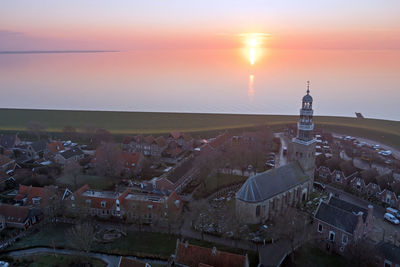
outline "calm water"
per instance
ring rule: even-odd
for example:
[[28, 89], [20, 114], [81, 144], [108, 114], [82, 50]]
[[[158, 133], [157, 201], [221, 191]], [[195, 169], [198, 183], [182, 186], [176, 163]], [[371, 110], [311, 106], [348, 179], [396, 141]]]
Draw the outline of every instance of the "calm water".
[[314, 98], [316, 115], [327, 115], [354, 116], [354, 112], [361, 112], [367, 117], [400, 120], [400, 51], [314, 50], [271, 50], [257, 51], [254, 65], [251, 65], [248, 50], [193, 50], [177, 51], [163, 50], [161, 51], [147, 51], [77, 54], [44, 54], [0, 55], [0, 106], [4, 108], [34, 108], [102, 110], [154, 111], [199, 112], [275, 114], [298, 114], [301, 98], [304, 94], [306, 81], [311, 80], [311, 93]]

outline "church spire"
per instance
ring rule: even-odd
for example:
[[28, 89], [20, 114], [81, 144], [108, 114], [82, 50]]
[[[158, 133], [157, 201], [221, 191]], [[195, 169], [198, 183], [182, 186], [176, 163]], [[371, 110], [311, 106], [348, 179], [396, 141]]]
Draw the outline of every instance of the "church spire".
[[308, 96], [310, 92], [309, 88], [310, 86], [310, 81], [307, 81], [307, 92]]

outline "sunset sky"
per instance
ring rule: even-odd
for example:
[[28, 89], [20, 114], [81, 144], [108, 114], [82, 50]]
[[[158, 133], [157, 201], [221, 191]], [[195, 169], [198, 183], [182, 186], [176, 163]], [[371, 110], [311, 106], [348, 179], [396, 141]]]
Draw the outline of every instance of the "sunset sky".
[[37, 0], [2, 0], [0, 11], [0, 50], [102, 49], [123, 50], [160, 48], [234, 48], [242, 45], [241, 33], [267, 33], [263, 45], [275, 48], [390, 49], [400, 49], [400, 1], [396, 0], [375, 1], [358, 0], [262, 1], [209, 0], [197, 1], [156, 1], [152, 0], [140, 1], [111, 1], [99, 0], [87, 1], [75, 0], [71, 1]]

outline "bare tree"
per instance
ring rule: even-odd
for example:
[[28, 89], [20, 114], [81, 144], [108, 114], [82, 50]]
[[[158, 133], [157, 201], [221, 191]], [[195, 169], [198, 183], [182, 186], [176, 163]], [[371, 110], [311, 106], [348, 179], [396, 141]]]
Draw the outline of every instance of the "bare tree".
[[71, 126], [65, 126], [62, 131], [63, 131], [63, 135], [68, 139], [72, 139], [72, 140], [76, 138], [77, 137], [77, 133], [76, 128], [75, 128]]
[[67, 231], [67, 235], [72, 246], [87, 253], [91, 250], [94, 241], [95, 233], [95, 229], [93, 225], [88, 221], [75, 225]]
[[290, 249], [291, 259], [294, 263], [294, 252], [296, 247], [301, 244], [309, 240], [311, 231], [311, 225], [309, 222], [309, 218], [304, 214], [300, 213], [297, 209], [293, 208], [288, 208], [285, 213], [279, 216], [276, 216], [273, 220], [276, 227], [275, 238], [284, 241], [288, 242], [290, 245]]
[[361, 267], [369, 267], [378, 266], [376, 262], [376, 259], [377, 251], [374, 245], [368, 241], [367, 240], [363, 240], [359, 242], [353, 242], [347, 245], [346, 248], [345, 257], [346, 255], [349, 260], [349, 262], [350, 266]]
[[121, 156], [121, 151], [116, 144], [108, 143], [104, 143], [97, 151], [95, 157], [95, 168], [97, 173], [106, 176], [115, 176], [120, 175], [123, 168], [123, 162]]
[[77, 182], [78, 177], [81, 172], [82, 168], [78, 162], [74, 161], [71, 162], [65, 166], [64, 170], [64, 174], [67, 175], [71, 176], [73, 180], [74, 190], [78, 189], [78, 180]]
[[34, 135], [40, 140], [41, 135], [45, 132], [46, 126], [41, 122], [36, 121], [32, 121], [28, 123], [26, 127], [28, 132], [29, 132]]

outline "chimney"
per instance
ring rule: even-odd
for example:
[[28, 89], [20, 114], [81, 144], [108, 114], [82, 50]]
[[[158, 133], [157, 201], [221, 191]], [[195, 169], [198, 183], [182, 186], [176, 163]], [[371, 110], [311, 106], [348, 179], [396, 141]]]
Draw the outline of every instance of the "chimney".
[[369, 216], [373, 216], [373, 212], [374, 208], [373, 205], [368, 205], [368, 214]]
[[358, 221], [359, 223], [363, 223], [363, 213], [364, 212], [360, 211], [357, 213]]

